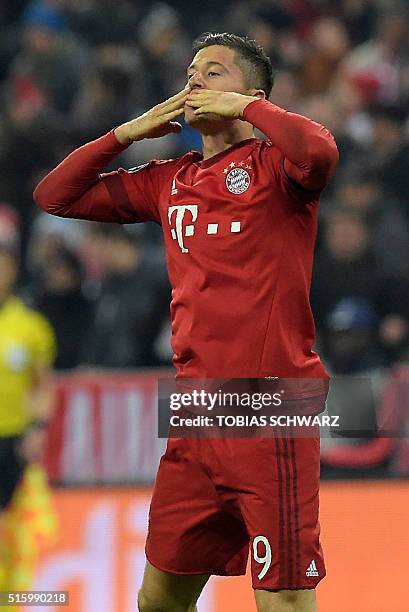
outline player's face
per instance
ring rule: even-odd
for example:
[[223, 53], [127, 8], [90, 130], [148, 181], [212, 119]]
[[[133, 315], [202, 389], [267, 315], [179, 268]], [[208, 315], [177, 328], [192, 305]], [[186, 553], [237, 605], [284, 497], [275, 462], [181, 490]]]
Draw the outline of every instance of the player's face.
[[[230, 91], [244, 94], [247, 90], [244, 77], [242, 71], [235, 62], [235, 51], [226, 47], [217, 45], [213, 45], [200, 50], [193, 59], [187, 71], [188, 84], [191, 89], [198, 88], [220, 91]], [[225, 124], [227, 120], [222, 120], [217, 115], [209, 116], [209, 120], [200, 119], [194, 115], [194, 108], [185, 106], [185, 119], [187, 123], [200, 130], [203, 123], [212, 123]]]

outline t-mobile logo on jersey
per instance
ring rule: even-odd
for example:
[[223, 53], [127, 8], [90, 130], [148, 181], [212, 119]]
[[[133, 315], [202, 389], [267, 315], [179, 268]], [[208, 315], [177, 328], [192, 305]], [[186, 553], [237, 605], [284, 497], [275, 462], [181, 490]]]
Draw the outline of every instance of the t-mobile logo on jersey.
[[[195, 232], [195, 228], [193, 224], [197, 220], [198, 212], [198, 205], [190, 204], [192, 205], [181, 205], [168, 207], [168, 217], [169, 225], [172, 225], [172, 215], [176, 210], [175, 224], [176, 228], [171, 228], [171, 235], [173, 239], [177, 241], [182, 253], [187, 253], [189, 252], [184, 243], [184, 237], [188, 237], [193, 236]], [[219, 235], [219, 223], [207, 223], [207, 234], [216, 236]], [[230, 222], [230, 233], [234, 234], [242, 232], [242, 226], [240, 221], [234, 220]], [[186, 223], [185, 214], [187, 210], [191, 216], [190, 224], [183, 225], [184, 220]]]
[[183, 240], [184, 236], [194, 236], [194, 225], [190, 224], [183, 227], [183, 221], [186, 211], [189, 211], [191, 215], [191, 223], [193, 223], [197, 220], [198, 210], [198, 205], [182, 205], [169, 207], [168, 212], [168, 217], [169, 225], [172, 225], [172, 215], [176, 210], [176, 219], [175, 221], [176, 229], [172, 228], [171, 231], [172, 238], [177, 240], [182, 253], [188, 253], [189, 251], [185, 246]]

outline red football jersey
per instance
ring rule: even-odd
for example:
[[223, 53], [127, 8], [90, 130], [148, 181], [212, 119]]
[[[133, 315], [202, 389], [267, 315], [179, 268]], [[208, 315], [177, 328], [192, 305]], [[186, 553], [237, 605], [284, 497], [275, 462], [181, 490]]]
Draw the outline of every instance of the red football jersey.
[[172, 343], [178, 378], [247, 378], [270, 377], [305, 378], [326, 378], [326, 372], [313, 348], [314, 326], [309, 300], [319, 192], [304, 187], [324, 186], [336, 165], [337, 153], [333, 138], [325, 128], [303, 117], [289, 113], [265, 101], [257, 101], [246, 107], [246, 119], [268, 133], [270, 142], [251, 137], [204, 161], [200, 153], [191, 152], [178, 159], [152, 162], [138, 168], [97, 175], [126, 146], [118, 144], [113, 132], [73, 152], [39, 184], [34, 199], [48, 212], [62, 216], [127, 223], [152, 219], [162, 225], [166, 248], [168, 270], [172, 288]]
[[205, 161], [199, 153], [190, 153], [175, 161], [155, 162], [134, 171], [110, 175], [105, 179], [114, 199], [121, 188], [125, 188], [132, 206], [141, 218], [158, 221], [162, 226], [166, 247], [168, 271], [172, 289], [172, 343], [175, 365], [180, 377], [322, 377], [326, 375], [318, 357], [311, 349], [314, 339], [314, 324], [309, 302], [309, 295], [313, 255], [317, 224], [317, 195], [309, 194], [294, 185], [285, 173], [280, 152], [268, 143], [254, 138], [244, 141]]

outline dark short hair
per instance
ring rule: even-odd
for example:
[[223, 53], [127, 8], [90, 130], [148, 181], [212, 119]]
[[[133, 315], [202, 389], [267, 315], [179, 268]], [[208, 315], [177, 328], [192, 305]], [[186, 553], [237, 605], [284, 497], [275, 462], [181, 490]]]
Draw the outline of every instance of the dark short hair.
[[266, 97], [269, 97], [274, 81], [272, 66], [270, 59], [266, 54], [261, 45], [245, 36], [240, 36], [230, 33], [213, 33], [207, 32], [200, 35], [193, 43], [193, 50], [197, 52], [204, 48], [215, 45], [222, 46], [232, 49], [236, 54], [236, 62], [242, 71], [248, 87], [264, 90]]

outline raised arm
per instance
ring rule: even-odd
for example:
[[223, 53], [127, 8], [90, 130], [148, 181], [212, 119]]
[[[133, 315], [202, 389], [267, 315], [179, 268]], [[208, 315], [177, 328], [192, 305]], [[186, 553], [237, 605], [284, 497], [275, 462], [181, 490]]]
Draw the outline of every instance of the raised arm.
[[134, 174], [120, 168], [117, 172], [102, 174], [103, 170], [114, 158], [134, 141], [158, 137], [170, 132], [179, 131], [182, 126], [172, 120], [182, 113], [185, 100], [188, 92], [184, 90], [162, 103], [154, 107], [142, 116], [124, 124], [102, 137], [76, 149], [42, 180], [34, 191], [34, 200], [44, 211], [57, 216], [110, 222], [129, 223], [147, 219], [155, 219], [156, 216], [150, 196], [151, 188], [149, 171]]
[[335, 140], [329, 131], [323, 126], [303, 116], [289, 112], [265, 100], [260, 99], [251, 101], [244, 109], [242, 119], [249, 122], [265, 134], [273, 145], [280, 150], [284, 157], [284, 168], [288, 176], [303, 188], [312, 191], [317, 191], [322, 189], [326, 186], [334, 171], [338, 162], [339, 156]]
[[187, 105], [195, 108], [195, 114], [217, 114], [226, 118], [239, 119], [250, 123], [264, 133], [270, 141], [282, 154], [284, 158], [284, 168], [289, 178], [306, 190], [319, 191], [325, 187], [334, 171], [339, 157], [338, 152], [334, 138], [326, 128], [307, 118], [287, 111], [266, 100], [253, 96], [249, 96], [238, 93], [200, 89], [193, 89], [187, 101]]
[[57, 216], [102, 221], [125, 222], [127, 217], [132, 217], [131, 211], [123, 208], [126, 198], [112, 197], [112, 190], [109, 189], [110, 181], [105, 180], [101, 172], [116, 156], [128, 146], [120, 143], [112, 132], [75, 150], [69, 155], [39, 183], [34, 192], [33, 196], [36, 203], [46, 212]]

